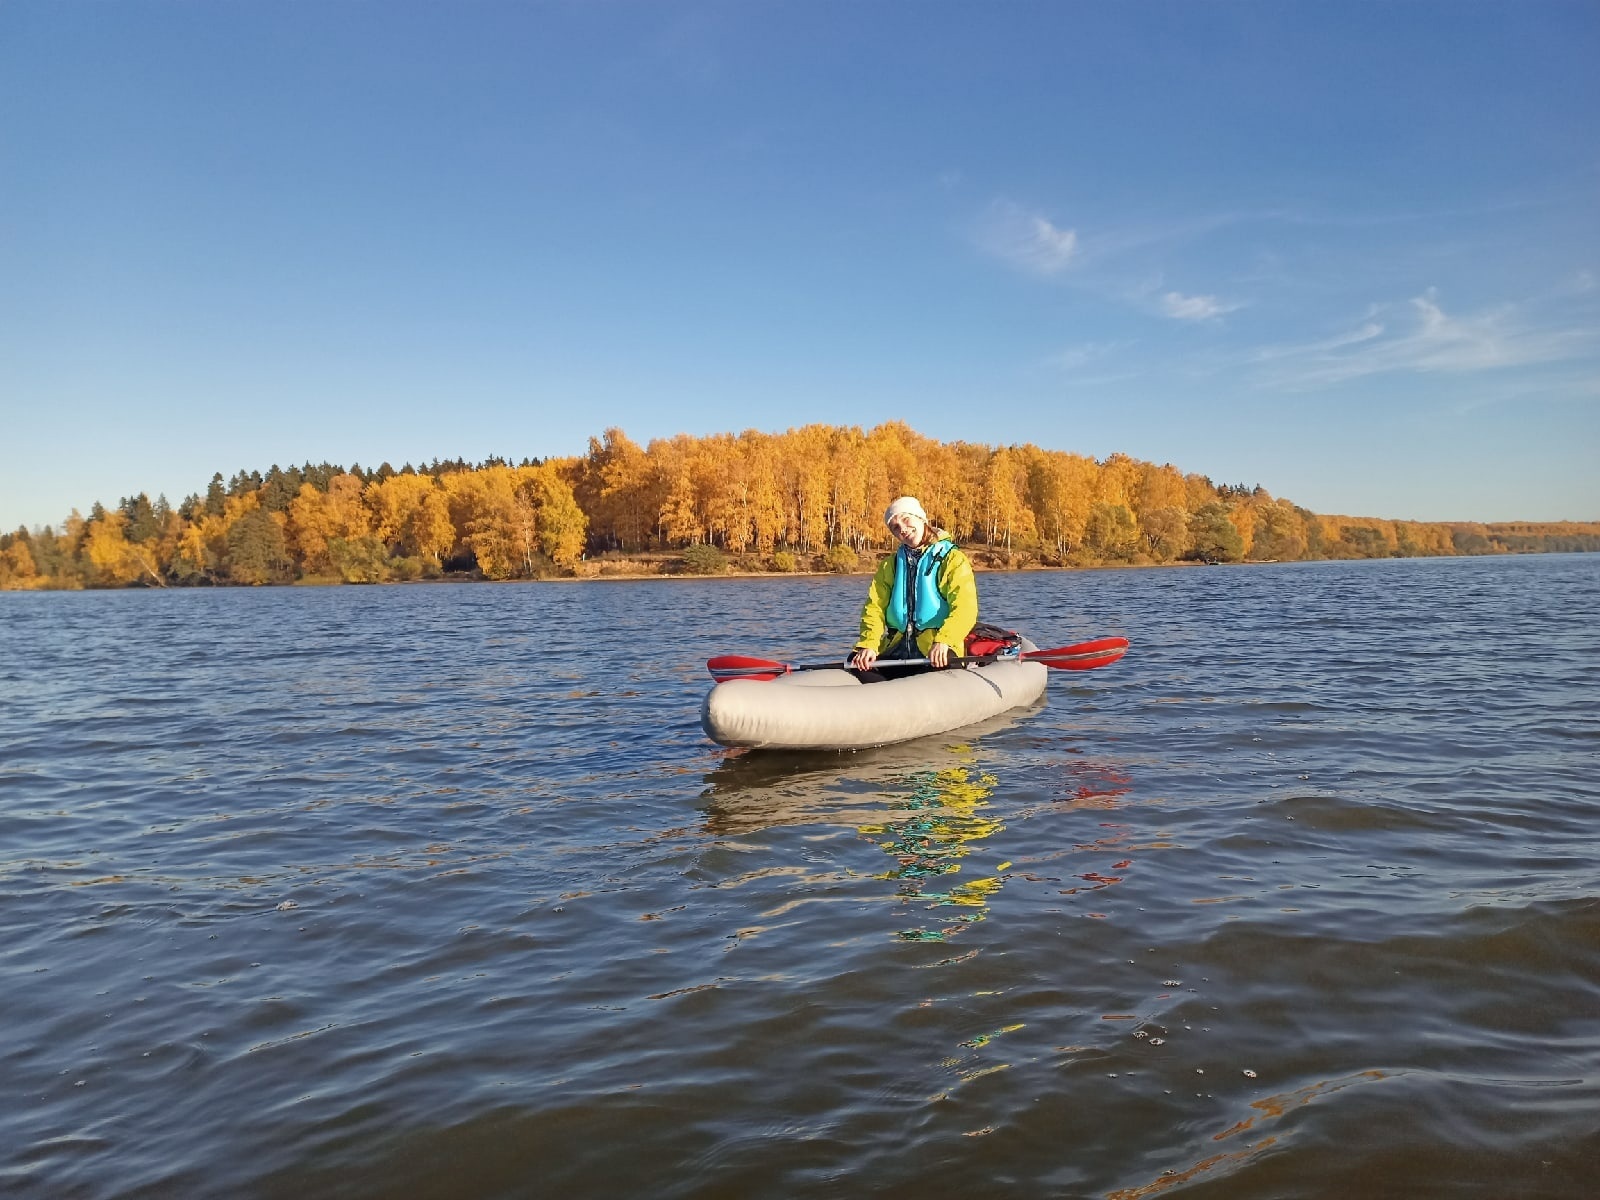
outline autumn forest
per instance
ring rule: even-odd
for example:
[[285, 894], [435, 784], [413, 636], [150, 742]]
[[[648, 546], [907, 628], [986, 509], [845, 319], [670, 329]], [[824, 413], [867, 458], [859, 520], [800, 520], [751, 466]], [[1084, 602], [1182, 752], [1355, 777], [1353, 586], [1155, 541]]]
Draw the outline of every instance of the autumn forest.
[[1115, 454], [1103, 460], [1026, 444], [1001, 447], [931, 440], [896, 421], [870, 429], [811, 425], [777, 434], [680, 435], [639, 446], [618, 429], [607, 429], [581, 457], [346, 468], [325, 464], [213, 475], [208, 488], [174, 505], [141, 493], [51, 527], [0, 534], [0, 589], [376, 582], [439, 578], [512, 579], [638, 575], [867, 570], [891, 542], [880, 515], [894, 495], [913, 493], [983, 568], [1009, 568], [1420, 556], [1600, 550], [1600, 522], [1487, 524], [1418, 522], [1316, 514], [1265, 491]]

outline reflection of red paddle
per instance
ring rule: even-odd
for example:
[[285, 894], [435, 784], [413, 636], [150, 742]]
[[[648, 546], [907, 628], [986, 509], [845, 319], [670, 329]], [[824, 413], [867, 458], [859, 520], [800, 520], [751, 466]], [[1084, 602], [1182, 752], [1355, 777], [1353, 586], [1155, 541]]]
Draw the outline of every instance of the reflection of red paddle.
[[[1048, 667], [1066, 670], [1088, 670], [1109, 665], [1124, 655], [1129, 645], [1128, 640], [1121, 637], [1108, 637], [1063, 647], [1025, 652], [1019, 656], [1022, 660], [1039, 662]], [[707, 660], [707, 669], [718, 683], [740, 678], [764, 681], [797, 671], [841, 668], [846, 664], [839, 662], [794, 665], [740, 655], [722, 655]], [[927, 665], [927, 659], [881, 659], [874, 665], [877, 670]], [[994, 662], [1010, 656], [987, 655], [960, 659], [962, 664]]]

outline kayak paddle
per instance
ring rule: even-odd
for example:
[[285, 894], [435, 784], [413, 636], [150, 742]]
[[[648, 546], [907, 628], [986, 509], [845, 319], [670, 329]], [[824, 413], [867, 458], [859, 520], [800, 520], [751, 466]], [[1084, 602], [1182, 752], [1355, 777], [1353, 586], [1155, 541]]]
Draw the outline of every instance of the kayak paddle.
[[[1018, 657], [1022, 660], [1039, 662], [1048, 667], [1066, 670], [1088, 670], [1109, 665], [1123, 656], [1130, 644], [1125, 637], [1108, 637], [1062, 647], [1025, 652], [1018, 656], [994, 655], [975, 656], [959, 660], [962, 665], [993, 662], [1006, 657]], [[785, 674], [801, 671], [844, 668], [848, 661], [794, 665], [741, 655], [722, 655], [707, 660], [707, 669], [718, 683], [739, 678], [767, 681]], [[879, 659], [873, 669], [928, 665], [926, 658], [912, 659]]]

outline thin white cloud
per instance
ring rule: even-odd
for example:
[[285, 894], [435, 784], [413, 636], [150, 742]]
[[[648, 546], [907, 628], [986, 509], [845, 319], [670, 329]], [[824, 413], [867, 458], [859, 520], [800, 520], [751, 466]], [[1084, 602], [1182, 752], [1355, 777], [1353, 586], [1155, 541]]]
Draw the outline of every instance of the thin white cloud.
[[1048, 358], [1049, 365], [1066, 372], [1074, 372], [1096, 363], [1132, 344], [1125, 341], [1112, 342], [1085, 342], [1059, 351]]
[[1160, 296], [1160, 310], [1164, 315], [1174, 319], [1188, 321], [1202, 321], [1211, 320], [1240, 308], [1240, 304], [1221, 301], [1217, 297], [1209, 295], [1185, 296], [1175, 291], [1169, 291]]
[[1600, 339], [1600, 331], [1587, 327], [1533, 328], [1511, 304], [1460, 318], [1444, 311], [1432, 289], [1410, 301], [1411, 319], [1405, 327], [1390, 333], [1385, 325], [1371, 319], [1352, 332], [1303, 346], [1268, 348], [1255, 354], [1256, 361], [1277, 360], [1283, 365], [1271, 382], [1287, 387], [1304, 388], [1328, 385], [1384, 373], [1471, 373], [1560, 362], [1591, 353]]
[[1327, 354], [1345, 347], [1362, 343], [1383, 335], [1385, 327], [1376, 321], [1369, 321], [1356, 329], [1312, 344], [1264, 347], [1254, 353], [1253, 358], [1257, 362]]
[[1036, 274], [1054, 275], [1066, 268], [1076, 253], [1078, 237], [1075, 230], [1060, 228], [1043, 215], [1009, 201], [998, 201], [991, 205], [980, 224], [979, 241], [984, 249], [1015, 266]]

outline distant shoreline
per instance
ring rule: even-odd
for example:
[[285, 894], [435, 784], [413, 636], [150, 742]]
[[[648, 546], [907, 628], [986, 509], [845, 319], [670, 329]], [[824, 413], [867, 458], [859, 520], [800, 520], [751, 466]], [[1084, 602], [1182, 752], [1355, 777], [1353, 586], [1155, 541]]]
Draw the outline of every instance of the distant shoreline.
[[[849, 578], [869, 579], [875, 568], [846, 572], [822, 571], [767, 572], [759, 571], [733, 571], [699, 574], [685, 572], [663, 573], [633, 572], [606, 573], [589, 576], [567, 575], [493, 580], [462, 574], [412, 580], [389, 580], [371, 584], [322, 579], [299, 580], [287, 585], [264, 585], [305, 587], [427, 586], [445, 584], [475, 584], [510, 585], [536, 583], [563, 584], [666, 581], [683, 582]], [[1189, 560], [1168, 562], [1108, 563], [1075, 566], [1031, 565], [1012, 567], [973, 566], [976, 575], [1068, 573], [1126, 570], [1220, 567], [1230, 568], [1329, 563], [1416, 561], [1391, 557], [1287, 560], [1243, 560], [1236, 562], [1206, 562]], [[1425, 556], [1433, 560], [1547, 557], [1547, 553], [1519, 553]], [[240, 585], [217, 584], [217, 588]], [[1592, 553], [1576, 550], [1568, 553]]]
[[[660, 581], [689, 582], [847, 578], [868, 579], [876, 568], [875, 562], [868, 568], [849, 571], [763, 571], [733, 570], [699, 573], [687, 571], [661, 572], [621, 571], [587, 575], [567, 574], [501, 579], [490, 579], [462, 572], [420, 578], [355, 581], [318, 575], [289, 581], [249, 584], [226, 582], [155, 585], [137, 580], [118, 586], [0, 587], [0, 592], [121, 591], [184, 591], [221, 589], [428, 586], [447, 584], [527, 584], [626, 583]], [[1096, 572], [1105, 571], [1212, 567], [1255, 567], [1272, 565], [1434, 560], [1537, 558], [1557, 553], [1587, 554], [1595, 551], [1573, 551], [1507, 552], [1483, 554], [1249, 560], [1208, 562], [1193, 560], [1057, 565], [988, 566], [974, 563], [974, 572], [984, 575]]]
[[[878, 565], [875, 561], [869, 568], [851, 571], [733, 571], [699, 574], [687, 572], [661, 573], [610, 573], [587, 576], [573, 575], [553, 576], [539, 580], [511, 580], [483, 582], [543, 582], [566, 583], [661, 580], [702, 581], [724, 579], [865, 578], [873, 575]], [[1234, 563], [1210, 563], [1190, 561], [1100, 564], [1076, 566], [1058, 566], [1034, 564], [1012, 567], [992, 567], [973, 564], [975, 574], [1064, 573], [1086, 571], [1165, 568], [1180, 567], [1270, 565], [1279, 559]], [[448, 582], [447, 579], [421, 582]]]

